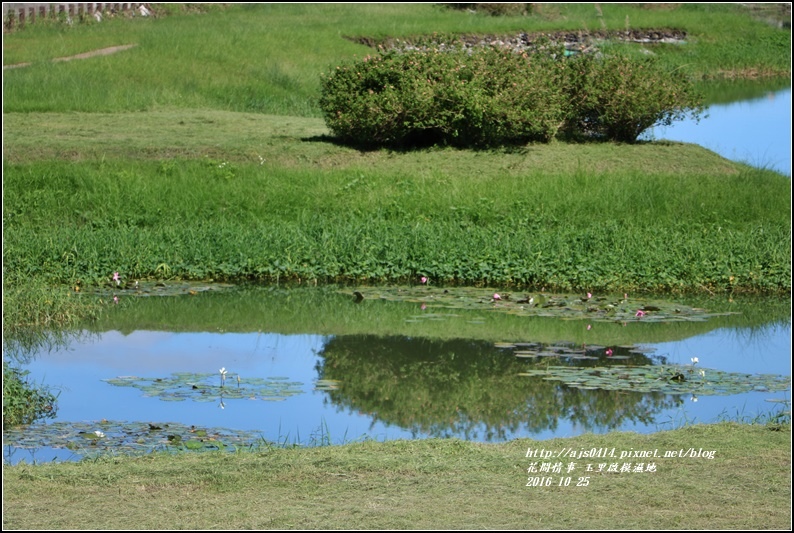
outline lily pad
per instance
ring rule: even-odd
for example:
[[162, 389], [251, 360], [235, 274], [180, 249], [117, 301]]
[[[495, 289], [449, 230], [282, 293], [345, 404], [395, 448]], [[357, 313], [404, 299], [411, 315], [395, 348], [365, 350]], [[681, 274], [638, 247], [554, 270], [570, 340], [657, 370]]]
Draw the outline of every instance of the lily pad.
[[221, 400], [246, 399], [272, 397], [276, 396], [282, 399], [303, 393], [303, 383], [291, 381], [286, 377], [271, 377], [267, 379], [252, 377], [236, 379], [236, 376], [227, 377], [223, 382], [219, 374], [201, 373], [177, 373], [165, 378], [151, 378], [126, 376], [102, 380], [114, 386], [129, 386], [139, 388], [146, 396], [158, 398], [162, 401], [183, 401], [189, 399], [199, 402], [207, 402]]
[[113, 281], [109, 281], [106, 285], [98, 287], [88, 287], [81, 290], [80, 294], [87, 294], [103, 296], [109, 298], [127, 296], [170, 296], [195, 295], [204, 292], [226, 291], [236, 289], [236, 285], [224, 283], [215, 283], [184, 281], [139, 281], [125, 281], [117, 285]]
[[[583, 319], [599, 322], [669, 322], [702, 321], [711, 317], [735, 313], [710, 313], [706, 310], [666, 301], [643, 298], [627, 298], [603, 296], [594, 298], [584, 298], [580, 295], [517, 292], [513, 293], [503, 292], [497, 294], [494, 290], [466, 287], [441, 288], [422, 286], [385, 287], [364, 287], [343, 291], [348, 294], [361, 294], [365, 300], [381, 300], [420, 303], [428, 308], [465, 309], [483, 309], [525, 316], [544, 316], [570, 320]], [[418, 315], [409, 320], [418, 320]]]
[[126, 422], [102, 420], [98, 422], [57, 422], [50, 424], [37, 424], [4, 429], [4, 444], [20, 448], [39, 448], [44, 447], [65, 448], [80, 454], [109, 453], [145, 453], [159, 449], [202, 451], [232, 449], [236, 447], [249, 447], [261, 442], [261, 437], [253, 432], [231, 430], [224, 428], [202, 428], [175, 423]]
[[589, 388], [594, 387], [605, 390], [636, 391], [640, 388], [644, 391], [672, 394], [723, 395], [738, 394], [753, 391], [784, 391], [790, 389], [790, 378], [782, 375], [757, 375], [726, 372], [713, 369], [698, 369], [673, 365], [633, 366], [615, 365], [607, 367], [578, 367], [551, 366], [543, 369], [533, 369], [520, 373], [521, 376], [534, 377], [550, 381], [559, 381], [573, 388]]

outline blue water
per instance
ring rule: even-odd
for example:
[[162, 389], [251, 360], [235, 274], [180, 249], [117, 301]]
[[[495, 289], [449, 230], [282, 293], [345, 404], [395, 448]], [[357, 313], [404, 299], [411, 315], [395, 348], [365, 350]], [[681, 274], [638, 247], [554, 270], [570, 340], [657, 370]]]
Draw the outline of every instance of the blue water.
[[792, 127], [791, 88], [768, 93], [760, 98], [731, 103], [709, 106], [708, 117], [697, 122], [689, 120], [674, 123], [670, 126], [653, 128], [641, 136], [641, 139], [668, 140], [699, 144], [729, 159], [747, 163], [753, 166], [769, 168], [791, 177], [791, 131]]
[[[318, 354], [330, 337], [318, 335], [287, 335], [268, 333], [183, 333], [136, 331], [128, 335], [110, 331], [72, 343], [68, 349], [39, 354], [27, 367], [34, 382], [61, 383], [57, 419], [72, 422], [123, 421], [164, 422], [255, 431], [269, 441], [307, 444], [321, 433], [336, 444], [364, 438], [383, 440], [436, 436], [381, 422], [376, 415], [340, 407], [331, 402], [328, 392], [315, 389], [321, 358]], [[753, 329], [717, 329], [706, 334], [679, 341], [647, 345], [671, 364], [689, 365], [693, 356], [699, 359], [699, 367], [734, 372], [791, 375], [791, 326], [789, 322]], [[627, 422], [617, 426], [580, 427], [569, 419], [559, 418], [556, 427], [534, 432], [522, 427], [491, 440], [501, 441], [521, 437], [541, 439], [571, 436], [593, 431], [629, 430], [646, 433], [678, 427], [687, 423], [749, 419], [781, 409], [780, 403], [769, 403], [771, 399], [791, 400], [789, 391], [784, 393], [761, 392], [729, 396], [676, 396], [675, 406], [654, 413], [650, 423]], [[217, 373], [221, 367], [226, 368], [229, 376], [283, 377], [302, 384], [302, 393], [278, 402], [239, 399], [205, 403], [191, 401], [169, 402], [146, 396], [137, 388], [113, 386], [101, 380], [122, 376], [165, 376], [179, 372]], [[72, 451], [43, 448], [33, 452], [17, 449], [7, 458], [10, 462], [78, 459]], [[443, 435], [486, 441], [486, 428], [481, 427], [465, 436], [451, 430]]]

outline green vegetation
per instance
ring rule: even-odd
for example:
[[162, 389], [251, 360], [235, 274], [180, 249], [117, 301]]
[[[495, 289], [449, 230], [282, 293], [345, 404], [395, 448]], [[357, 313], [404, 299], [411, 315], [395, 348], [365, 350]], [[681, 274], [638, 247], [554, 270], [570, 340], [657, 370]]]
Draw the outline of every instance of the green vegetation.
[[[206, 13], [198, 12], [154, 18], [116, 19], [86, 25], [32, 25], [3, 37], [3, 65], [30, 62], [31, 66], [3, 72], [3, 113], [40, 111], [135, 112], [167, 108], [194, 109], [200, 108], [320, 118], [320, 74], [343, 61], [372, 53], [372, 49], [347, 39], [420, 36], [434, 33], [513, 35], [523, 32], [620, 30], [650, 28], [677, 28], [687, 33], [685, 45], [663, 44], [646, 46], [672, 69], [684, 65], [698, 78], [711, 79], [766, 76], [790, 77], [790, 32], [749, 18], [747, 9], [737, 4], [680, 4], [673, 9], [645, 8], [636, 4], [599, 4], [600, 12], [591, 4], [547, 4], [531, 16], [497, 17], [452, 10], [431, 4], [405, 5], [395, 4], [246, 4]], [[129, 43], [138, 45], [115, 56], [105, 56], [86, 61], [49, 63], [53, 59]]]
[[[604, 28], [616, 30], [630, 28], [676, 27], [688, 33], [687, 44], [649, 47], [665, 68], [682, 68], [702, 79], [718, 76], [717, 70], [787, 75], [790, 34], [751, 20], [735, 5], [682, 5], [669, 11], [631, 6], [545, 5], [524, 17], [484, 16], [428, 5], [257, 5], [170, 11], [160, 18], [115, 19], [93, 24], [36, 24], [4, 36], [4, 62], [32, 64], [4, 72], [4, 330], [8, 339], [60, 324], [70, 328], [71, 317], [96, 315], [110, 299], [75, 298], [75, 290], [106, 283], [117, 270], [124, 279], [166, 279], [340, 282], [413, 282], [426, 275], [438, 284], [495, 285], [569, 290], [786, 293], [790, 291], [790, 182], [782, 176], [732, 163], [698, 147], [669, 143], [552, 143], [497, 152], [432, 149], [403, 153], [384, 151], [361, 152], [334, 144], [320, 117], [321, 77], [332, 66], [372, 52], [354, 39], [415, 36]], [[138, 45], [112, 55], [50, 64], [52, 59], [128, 43]], [[641, 45], [611, 44], [613, 50], [631, 52]]]
[[[85, 463], [4, 466], [4, 529], [79, 529], [99, 524], [109, 529], [200, 529], [222, 527], [230, 529], [348, 529], [353, 523], [357, 529], [526, 529], [531, 526], [552, 529], [786, 529], [790, 521], [790, 424], [771, 430], [765, 425], [722, 424], [693, 426], [649, 435], [622, 433], [540, 441], [521, 439], [497, 445], [448, 440], [368, 442], [309, 448], [266, 448], [256, 453], [157, 454], [144, 457], [108, 457]], [[525, 456], [528, 450], [558, 450], [568, 447], [573, 451], [615, 447], [615, 453], [638, 451], [703, 451], [700, 457], [610, 459], [609, 464], [655, 464], [655, 472], [611, 473], [586, 472], [587, 462], [597, 469], [599, 460], [578, 459], [574, 473], [529, 476], [528, 467], [543, 460]], [[530, 477], [552, 477], [549, 487], [527, 486]], [[620, 501], [632, 501], [632, 512], [627, 513]], [[586, 476], [587, 486], [577, 486]]]
[[29, 372], [12, 367], [8, 362], [3, 360], [3, 424], [10, 426], [29, 424], [38, 419], [54, 417], [56, 410], [55, 402], [58, 397], [53, 394], [45, 387], [38, 387], [28, 382], [25, 378]]
[[531, 59], [505, 49], [488, 47], [472, 52], [460, 49], [404, 52], [391, 51], [365, 57], [363, 61], [333, 69], [324, 80], [320, 102], [326, 122], [333, 133], [344, 142], [360, 146], [408, 146], [444, 144], [462, 147], [520, 145], [536, 141], [547, 142], [555, 136], [568, 111], [564, 80], [565, 65], [547, 53], [532, 54]]
[[702, 99], [681, 69], [671, 70], [661, 66], [654, 57], [636, 58], [616, 52], [602, 58], [589, 53], [577, 58], [564, 59], [562, 45], [534, 43], [534, 49], [520, 54], [504, 47], [490, 46], [469, 49], [454, 41], [444, 48], [383, 51], [351, 65], [337, 66], [324, 78], [320, 103], [327, 124], [336, 137], [349, 144], [365, 147], [389, 146], [404, 147], [440, 144], [462, 147], [492, 147], [551, 141], [561, 129], [568, 137], [634, 142], [646, 130], [655, 125], [669, 125], [690, 115], [698, 119], [703, 109]]
[[[590, 152], [562, 148], [582, 166], [570, 173], [548, 173], [530, 167], [536, 147], [514, 154], [460, 152], [450, 149], [401, 154], [348, 155], [346, 149], [330, 147], [320, 161], [277, 164], [209, 158], [187, 159], [4, 163], [5, 283], [22, 285], [36, 279], [69, 287], [107, 283], [115, 270], [125, 279], [191, 279], [335, 282], [416, 282], [424, 275], [439, 283], [499, 285], [563, 291], [722, 291], [786, 293], [790, 290], [789, 180], [777, 173], [746, 168], [718, 158], [699, 148], [648, 144], [632, 152], [616, 146]], [[636, 169], [673, 154], [709, 157], [719, 166], [694, 174], [662, 166], [653, 173], [620, 170], [599, 158], [613, 150]], [[556, 156], [554, 149], [537, 156]]]
[[589, 53], [567, 62], [566, 89], [568, 93], [569, 116], [566, 134], [576, 137], [594, 137], [622, 142], [635, 142], [643, 132], [655, 125], [669, 126], [673, 122], [691, 117], [698, 120], [703, 112], [702, 95], [698, 94], [691, 82], [681, 69], [672, 70], [662, 67], [654, 57], [638, 58], [618, 54], [599, 58]]
[[[433, 428], [463, 405], [473, 425], [499, 419], [495, 411], [552, 399], [558, 386], [514, 374], [528, 359], [494, 357], [495, 344], [543, 331], [536, 341], [594, 342], [579, 320], [539, 326], [543, 318], [519, 316], [477, 329], [464, 320], [485, 312], [462, 309], [463, 319], [427, 321], [401, 303], [367, 300], [356, 305], [351, 290], [335, 299], [275, 288], [252, 298], [241, 292], [196, 295], [218, 303], [190, 324], [179, 323], [189, 299], [127, 301], [128, 281], [199, 280], [314, 283], [418, 282], [423, 275], [434, 285], [500, 285], [514, 291], [560, 290], [629, 293], [633, 300], [659, 290], [708, 297], [710, 311], [731, 312], [729, 296], [755, 292], [778, 297], [791, 292], [790, 179], [730, 162], [700, 147], [675, 143], [569, 143], [556, 141], [499, 151], [434, 148], [410, 152], [358, 151], [335, 143], [321, 117], [322, 73], [373, 50], [358, 42], [432, 35], [675, 28], [686, 32], [686, 44], [606, 44], [615, 53], [653, 53], [662, 68], [686, 70], [698, 80], [790, 76], [790, 32], [750, 19], [740, 4], [541, 4], [510, 17], [452, 10], [432, 4], [241, 4], [186, 12], [170, 6], [158, 18], [108, 19], [99, 24], [34, 24], [3, 36], [4, 65], [29, 64], [3, 72], [3, 317], [4, 355], [59, 340], [86, 317], [99, 329], [110, 305], [123, 327], [205, 327], [259, 329], [264, 320], [281, 331], [333, 332], [338, 335], [326, 349], [323, 376], [346, 386], [330, 390], [341, 404], [379, 412], [389, 421]], [[4, 466], [3, 529], [156, 528], [356, 528], [783, 529], [790, 525], [790, 424], [725, 424], [642, 435], [628, 433], [487, 445], [450, 440], [356, 444], [306, 449], [265, 445], [255, 453], [154, 454], [136, 458], [108, 456], [84, 463]], [[557, 448], [628, 450], [716, 449], [713, 460], [659, 458], [655, 473], [592, 475], [588, 487], [527, 487], [527, 448]], [[652, 395], [606, 411], [617, 391], [571, 389], [558, 403], [511, 418], [551, 428], [561, 410], [587, 402], [580, 424], [605, 416], [616, 422], [641, 417], [664, 403]], [[449, 375], [408, 356], [418, 344], [383, 341], [383, 358], [362, 357], [351, 350], [361, 334], [424, 334], [453, 340], [464, 332], [479, 339], [467, 360], [453, 359], [457, 341], [426, 343], [442, 353]], [[600, 323], [591, 332], [602, 345], [632, 344], [637, 338], [680, 338], [738, 320], [752, 328], [770, 320], [759, 313], [632, 328]], [[7, 401], [49, 414], [53, 398], [4, 362], [4, 424]], [[408, 411], [389, 406], [395, 372], [418, 383]], [[76, 428], [87, 447], [117, 436], [109, 429]], [[98, 49], [135, 44], [113, 55], [52, 62]], [[790, 301], [777, 303], [774, 320], [790, 317]], [[189, 450], [194, 428], [174, 429]], [[345, 383], [347, 368], [371, 378]], [[455, 387], [442, 396], [437, 378]], [[141, 426], [134, 440], [156, 429]], [[278, 306], [289, 297], [301, 305]]]

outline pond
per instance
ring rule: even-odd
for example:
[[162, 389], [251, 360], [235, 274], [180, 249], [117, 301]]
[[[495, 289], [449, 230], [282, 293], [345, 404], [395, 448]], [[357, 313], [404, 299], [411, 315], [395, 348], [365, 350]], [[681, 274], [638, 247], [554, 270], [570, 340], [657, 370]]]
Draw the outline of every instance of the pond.
[[[449, 295], [385, 292], [356, 301], [352, 288], [248, 287], [187, 295], [123, 299], [114, 313], [72, 337], [66, 345], [22, 357], [31, 382], [49, 386], [59, 393], [57, 417], [20, 431], [4, 431], [4, 462], [73, 460], [105, 450], [115, 453], [156, 449], [214, 449], [222, 446], [270, 443], [306, 445], [439, 436], [494, 442], [520, 437], [545, 438], [618, 430], [653, 432], [699, 421], [773, 419], [790, 410], [791, 326], [790, 301], [716, 298], [694, 301], [658, 302], [630, 295], [534, 295], [535, 303], [518, 304], [521, 294], [497, 302], [488, 291], [477, 296], [466, 293], [450, 306]], [[790, 86], [767, 88], [754, 84], [741, 87], [741, 102], [719, 101], [724, 88], [711, 97], [710, 117], [695, 125], [683, 123], [649, 133], [649, 138], [697, 142], [725, 156], [772, 168], [790, 176]], [[538, 311], [557, 303], [551, 317]]]
[[[6, 462], [72, 460], [104, 450], [176, 449], [189, 442], [198, 447], [269, 442], [281, 444], [335, 444], [364, 439], [450, 437], [495, 442], [521, 437], [546, 438], [616, 430], [651, 432], [688, 423], [775, 417], [790, 401], [790, 303], [773, 300], [715, 298], [669, 304], [646, 297], [599, 295], [533, 295], [537, 300], [527, 307], [522, 294], [496, 301], [486, 289], [360, 288], [366, 297], [358, 303], [352, 289], [251, 287], [191, 295], [125, 299], [114, 313], [70, 341], [65, 347], [35, 354], [27, 366], [35, 383], [58, 384], [58, 417], [27, 430], [4, 432]], [[627, 376], [641, 368], [643, 376]]]
[[[751, 82], [739, 83], [734, 83], [727, 91], [724, 85], [710, 88], [706, 100], [710, 103], [707, 116], [699, 121], [687, 120], [674, 123], [670, 126], [652, 128], [640, 137], [645, 140], [670, 140], [699, 144], [731, 160], [744, 162], [753, 166], [771, 169], [791, 177], [791, 88], [788, 82], [782, 87]], [[738, 91], [739, 100], [724, 101], [724, 94], [729, 91]]]

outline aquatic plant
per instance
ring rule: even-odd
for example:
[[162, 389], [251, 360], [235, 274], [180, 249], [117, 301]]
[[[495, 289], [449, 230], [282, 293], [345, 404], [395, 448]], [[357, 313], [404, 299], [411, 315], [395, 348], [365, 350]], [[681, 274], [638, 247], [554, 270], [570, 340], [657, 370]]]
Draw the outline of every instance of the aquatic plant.
[[[354, 290], [364, 299], [422, 303], [426, 307], [453, 309], [480, 309], [526, 316], [556, 317], [566, 319], [585, 319], [601, 322], [632, 322], [642, 318], [644, 322], [670, 322], [703, 321], [726, 313], [715, 313], [675, 302], [645, 297], [629, 299], [604, 295], [593, 298], [589, 292], [586, 298], [569, 294], [558, 294], [542, 292], [495, 293], [486, 289], [462, 287], [392, 286], [388, 287], [359, 287]], [[641, 309], [634, 311], [639, 304]], [[349, 289], [342, 289], [349, 294]]]
[[221, 378], [220, 387], [211, 383], [214, 374], [198, 373], [175, 373], [168, 377], [150, 377], [124, 376], [102, 380], [111, 385], [139, 388], [146, 396], [158, 398], [163, 401], [178, 401], [191, 400], [199, 402], [209, 402], [219, 400], [241, 399], [275, 401], [281, 401], [290, 396], [303, 393], [302, 383], [289, 381], [282, 377], [259, 378], [250, 377], [243, 381], [238, 378], [238, 387], [226, 388], [225, 383], [227, 371], [224, 367], [219, 370]]
[[33, 448], [48, 447], [69, 449], [80, 455], [114, 454], [125, 453], [129, 454], [146, 453], [156, 450], [185, 451], [203, 451], [232, 450], [256, 446], [262, 439], [256, 432], [218, 428], [209, 428], [170, 422], [135, 422], [103, 420], [92, 422], [56, 422], [49, 424], [36, 424], [22, 428], [13, 428], [4, 432], [4, 443], [19, 448]]
[[790, 390], [791, 381], [789, 377], [776, 375], [734, 373], [712, 369], [696, 371], [691, 367], [683, 368], [677, 365], [627, 366], [626, 365], [581, 368], [554, 366], [550, 366], [544, 369], [531, 369], [521, 373], [522, 376], [541, 377], [546, 380], [559, 381], [570, 387], [587, 390], [599, 389], [649, 393], [660, 392], [667, 394], [718, 395], [738, 394], [753, 391], [768, 392]]
[[8, 427], [31, 423], [42, 418], [51, 418], [55, 416], [57, 408], [56, 404], [57, 396], [44, 386], [36, 386], [28, 382], [26, 378], [30, 371], [12, 368], [9, 363], [4, 360], [3, 365], [3, 426]]

